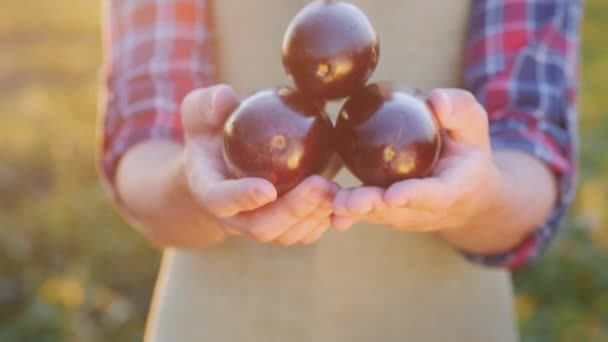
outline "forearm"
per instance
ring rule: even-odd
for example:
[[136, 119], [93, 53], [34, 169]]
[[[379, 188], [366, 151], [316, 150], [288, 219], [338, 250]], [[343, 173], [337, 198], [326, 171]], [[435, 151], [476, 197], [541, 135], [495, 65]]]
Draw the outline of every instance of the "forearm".
[[536, 229], [546, 220], [557, 198], [557, 187], [555, 178], [549, 169], [539, 160], [527, 154], [516, 151], [503, 150], [494, 152], [494, 158], [498, 169], [499, 179], [490, 191], [493, 195], [488, 198], [480, 199], [486, 203], [480, 207], [485, 209], [478, 214], [472, 216], [472, 220], [465, 225], [456, 229], [441, 231], [437, 234], [449, 243], [466, 252], [484, 255], [506, 252], [519, 244], [522, 240]]
[[[215, 243], [224, 239], [220, 223], [198, 206], [192, 198], [185, 181], [184, 166], [181, 159], [183, 131], [179, 110], [183, 98], [190, 90], [216, 83], [213, 33], [209, 19], [208, 1], [182, 0], [178, 1], [124, 0], [107, 1], [104, 19], [104, 41], [105, 93], [102, 97], [103, 113], [100, 155], [100, 170], [119, 205], [131, 223], [155, 244], [165, 246], [198, 247]], [[200, 13], [196, 17], [189, 13]]]
[[134, 146], [126, 152], [117, 169], [116, 182], [117, 192], [126, 210], [131, 213], [133, 225], [154, 243], [158, 245], [205, 246], [217, 244], [225, 238], [224, 232], [218, 228], [217, 222], [200, 207], [194, 200], [188, 187], [185, 172], [185, 164], [183, 158], [183, 148], [180, 144], [166, 140], [149, 140]]

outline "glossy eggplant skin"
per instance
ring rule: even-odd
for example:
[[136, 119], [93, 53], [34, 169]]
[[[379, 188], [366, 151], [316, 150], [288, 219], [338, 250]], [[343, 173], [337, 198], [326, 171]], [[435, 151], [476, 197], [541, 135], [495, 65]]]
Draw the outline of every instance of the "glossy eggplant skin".
[[380, 82], [370, 84], [353, 94], [344, 104], [339, 114], [336, 124], [336, 136], [339, 154], [347, 167], [363, 184], [385, 188], [398, 181], [413, 178], [423, 178], [430, 174], [440, 155], [442, 144], [440, 128], [432, 110], [421, 92], [389, 82]]
[[324, 103], [312, 99], [295, 89], [285, 86], [275, 88], [260, 90], [247, 98], [236, 108], [224, 125], [224, 143], [223, 148], [224, 160], [229, 172], [234, 178], [259, 177], [266, 179], [275, 185], [279, 195], [289, 191], [308, 176], [327, 172], [335, 155], [335, 150], [333, 126], [324, 109]]
[[351, 4], [337, 1], [317, 0], [308, 4], [292, 19], [285, 33], [282, 48], [282, 60], [286, 74], [290, 77], [298, 89], [314, 97], [327, 100], [333, 100], [347, 97], [358, 88], [363, 87], [371, 76], [379, 61], [379, 41], [378, 36], [370, 21], [359, 8]]

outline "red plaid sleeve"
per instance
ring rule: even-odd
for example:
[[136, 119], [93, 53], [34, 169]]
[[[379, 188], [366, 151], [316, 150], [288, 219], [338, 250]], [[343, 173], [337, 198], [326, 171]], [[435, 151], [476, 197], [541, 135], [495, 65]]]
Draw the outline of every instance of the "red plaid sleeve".
[[583, 4], [582, 0], [501, 0], [473, 0], [466, 57], [467, 63], [466, 84], [488, 111], [492, 144], [494, 149], [516, 149], [530, 154], [543, 161], [559, 179], [559, 198], [549, 218], [520, 244], [507, 253], [495, 255], [465, 255], [472, 261], [487, 265], [517, 268], [530, 262], [541, 255], [555, 235], [572, 202], [575, 190], [577, 151], [577, 115], [576, 98], [578, 87], [579, 35]]
[[166, 139], [181, 142], [183, 134], [179, 110], [183, 97], [194, 88], [213, 84], [216, 77], [213, 33], [208, 1], [202, 0], [112, 0], [106, 2], [104, 26], [104, 77], [105, 95], [103, 102], [99, 163], [102, 175], [112, 190], [117, 166], [124, 153], [135, 144], [148, 139]]

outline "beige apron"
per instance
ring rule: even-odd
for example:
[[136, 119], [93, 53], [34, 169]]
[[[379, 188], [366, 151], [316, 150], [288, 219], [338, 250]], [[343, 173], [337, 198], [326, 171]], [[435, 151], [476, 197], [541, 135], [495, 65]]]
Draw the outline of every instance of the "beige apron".
[[[285, 248], [259, 244], [243, 238], [233, 238], [220, 246], [200, 251], [168, 250], [165, 254], [152, 308], [146, 337], [148, 341], [177, 342], [204, 341], [310, 341], [336, 342], [345, 341], [413, 341], [512, 342], [517, 340], [512, 303], [512, 289], [509, 275], [506, 271], [488, 269], [470, 264], [450, 247], [429, 235], [396, 232], [381, 226], [360, 224], [346, 233], [329, 232], [316, 245]], [[463, 41], [471, 2], [464, 0], [434, 1], [400, 0], [354, 0], [369, 16], [380, 35], [381, 43], [380, 64], [373, 79], [399, 80], [426, 90], [436, 87], [461, 87]], [[223, 81], [233, 85], [241, 97], [256, 89], [287, 83], [280, 61], [280, 48], [283, 34], [290, 19], [308, 1], [300, 0], [217, 0], [214, 5]], [[342, 186], [352, 186], [359, 183], [344, 170], [336, 179]], [[335, 114], [337, 104], [328, 108]]]

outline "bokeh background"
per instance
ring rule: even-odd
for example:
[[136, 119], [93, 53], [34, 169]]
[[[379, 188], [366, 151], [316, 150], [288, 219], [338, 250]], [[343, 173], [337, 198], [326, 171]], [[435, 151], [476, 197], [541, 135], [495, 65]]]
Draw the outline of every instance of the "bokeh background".
[[[100, 57], [100, 0], [2, 0], [0, 7], [0, 341], [140, 341], [159, 262], [159, 252], [153, 249], [120, 219], [100, 185], [95, 166], [96, 128]], [[536, 264], [515, 274], [517, 312], [523, 341], [608, 341], [608, 177], [608, 144], [608, 98], [605, 87], [608, 82], [608, 0], [587, 0], [583, 29], [583, 56], [580, 129], [582, 142], [580, 161], [581, 171], [578, 196], [567, 223], [548, 253]]]

